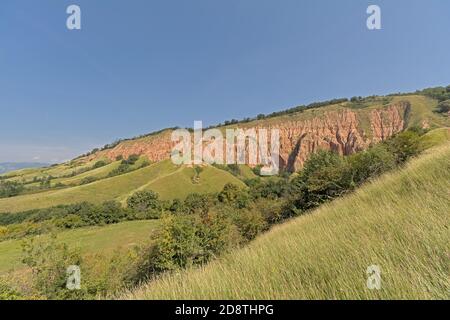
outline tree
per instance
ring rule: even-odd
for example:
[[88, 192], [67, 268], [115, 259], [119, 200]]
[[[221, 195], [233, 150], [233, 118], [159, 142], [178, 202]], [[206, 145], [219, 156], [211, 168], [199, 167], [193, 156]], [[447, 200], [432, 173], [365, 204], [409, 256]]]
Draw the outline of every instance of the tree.
[[93, 168], [94, 169], [99, 168], [107, 165], [107, 162], [102, 160], [97, 161], [94, 165]]
[[185, 209], [187, 214], [192, 214], [196, 213], [201, 214], [206, 214], [209, 210], [210, 206], [211, 208], [212, 202], [210, 196], [204, 194], [192, 193], [187, 196], [184, 202], [184, 211]]
[[127, 199], [127, 203], [128, 207], [132, 209], [137, 211], [142, 212], [150, 210], [160, 210], [160, 203], [158, 194], [152, 191], [138, 191], [131, 196]]
[[420, 138], [418, 134], [409, 130], [398, 134], [392, 138], [387, 141], [386, 143], [390, 152], [394, 155], [398, 164], [400, 164], [406, 161], [410, 158], [419, 154], [421, 150], [420, 143]]
[[242, 189], [235, 185], [230, 183], [227, 183], [224, 187], [222, 191], [218, 194], [218, 200], [223, 203], [232, 205], [238, 208], [243, 208], [247, 206], [249, 202], [249, 196], [247, 191]]
[[297, 177], [292, 180], [290, 190], [290, 203], [287, 207], [297, 208], [303, 211], [314, 208], [325, 202], [340, 196], [352, 189], [352, 185], [350, 169], [346, 159], [331, 151], [320, 151], [314, 154], [306, 161], [303, 169]]
[[67, 267], [73, 265], [80, 266], [82, 262], [79, 251], [70, 250], [66, 244], [57, 242], [55, 235], [49, 240], [36, 242], [33, 238], [23, 243], [23, 263], [30, 267], [32, 271], [34, 290], [47, 299], [78, 299], [83, 297], [87, 293], [83, 287], [82, 290], [70, 290], [66, 288], [67, 280]]
[[450, 100], [446, 100], [438, 104], [437, 108], [437, 112], [442, 113], [449, 113], [450, 111]]
[[352, 180], [356, 185], [360, 185], [369, 179], [376, 177], [385, 172], [396, 167], [396, 158], [388, 149], [385, 145], [377, 145], [370, 148], [366, 151], [359, 152], [349, 157], [349, 162], [351, 170]]
[[21, 184], [17, 182], [11, 181], [0, 181], [0, 198], [12, 197], [18, 195], [24, 190], [24, 186]]

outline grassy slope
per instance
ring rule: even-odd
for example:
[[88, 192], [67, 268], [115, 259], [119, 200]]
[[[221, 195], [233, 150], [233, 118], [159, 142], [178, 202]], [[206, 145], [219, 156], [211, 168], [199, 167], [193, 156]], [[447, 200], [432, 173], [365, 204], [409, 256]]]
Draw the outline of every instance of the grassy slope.
[[115, 161], [105, 166], [95, 169], [86, 172], [81, 174], [70, 177], [60, 178], [52, 180], [52, 185], [54, 185], [58, 183], [62, 183], [66, 185], [76, 185], [80, 184], [81, 181], [86, 178], [91, 177], [99, 179], [106, 178], [110, 172], [119, 167], [120, 163], [120, 161]]
[[194, 168], [183, 167], [181, 171], [177, 172], [177, 174], [167, 176], [156, 180], [145, 187], [146, 190], [150, 190], [157, 191], [160, 195], [162, 199], [170, 199], [177, 198], [184, 199], [189, 193], [212, 193], [221, 191], [228, 182], [242, 187], [246, 187], [244, 183], [229, 173], [211, 166], [203, 167], [203, 170], [200, 174], [200, 179], [198, 183], [193, 183], [192, 179], [194, 176]]
[[442, 126], [449, 127], [450, 125], [450, 118], [442, 116], [434, 112], [437, 105], [437, 101], [430, 98], [418, 95], [410, 95], [406, 96], [394, 97], [393, 102], [401, 101], [402, 100], [408, 100], [411, 104], [411, 111], [410, 118], [408, 124], [409, 127], [414, 126], [421, 126], [425, 123], [429, 125], [431, 128], [442, 127]]
[[159, 193], [163, 199], [184, 198], [188, 193], [195, 192], [216, 192], [221, 190], [226, 183], [230, 182], [240, 185], [244, 185], [241, 181], [233, 176], [229, 173], [215, 168], [206, 167], [200, 176], [200, 184], [194, 184], [191, 179], [193, 172], [192, 168], [177, 167], [168, 160], [151, 165], [142, 169], [118, 176], [101, 180], [85, 185], [58, 190], [52, 190], [44, 192], [19, 196], [10, 198], [0, 199], [0, 212], [17, 212], [37, 208], [44, 208], [61, 204], [67, 204], [85, 201], [97, 203], [113, 199], [123, 201], [130, 195], [139, 190], [150, 189]]
[[[72, 248], [80, 248], [82, 253], [97, 254], [106, 254], [111, 253], [117, 249], [122, 248], [129, 247], [139, 243], [147, 238], [152, 231], [157, 227], [158, 221], [155, 220], [151, 221], [139, 221], [127, 222], [101, 227], [92, 227], [63, 232], [59, 233], [57, 239], [62, 242], [66, 243]], [[21, 263], [21, 240], [11, 240], [9, 241], [0, 242], [0, 274], [12, 270], [16, 270], [24, 266]]]
[[[354, 299], [377, 298], [449, 298], [449, 277], [450, 209], [450, 143], [412, 161], [404, 170], [384, 176], [378, 180], [359, 189], [356, 193], [323, 206], [309, 215], [303, 216], [279, 226], [256, 240], [247, 247], [225, 256], [201, 269], [185, 271], [173, 276], [166, 276], [124, 297], [128, 298], [149, 299], [325, 299], [349, 298]], [[380, 265], [382, 272], [382, 291], [369, 291], [366, 286], [366, 268], [373, 264]]]
[[446, 142], [446, 141], [450, 141], [450, 128], [441, 128], [430, 131], [423, 136], [421, 138], [421, 144], [424, 149], [428, 149], [442, 144]]

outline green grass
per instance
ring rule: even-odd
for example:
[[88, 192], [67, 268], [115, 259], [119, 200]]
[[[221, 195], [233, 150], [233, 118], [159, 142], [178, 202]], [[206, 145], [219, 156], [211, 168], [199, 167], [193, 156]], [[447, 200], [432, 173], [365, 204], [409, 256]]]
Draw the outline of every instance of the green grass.
[[61, 183], [67, 185], [76, 185], [80, 184], [82, 180], [86, 178], [91, 177], [98, 179], [102, 179], [107, 177], [110, 172], [119, 167], [120, 163], [120, 161], [115, 161], [105, 166], [85, 172], [81, 174], [73, 176], [74, 177], [60, 178], [52, 180], [52, 185], [56, 185], [57, 183]]
[[10, 198], [0, 199], [0, 212], [18, 212], [32, 209], [45, 208], [62, 204], [71, 204], [85, 201], [93, 203], [99, 203], [110, 200], [116, 200], [124, 202], [127, 198], [135, 192], [141, 190], [152, 190], [158, 193], [164, 199], [185, 198], [187, 194], [195, 192], [205, 193], [208, 192], [217, 192], [221, 190], [225, 184], [229, 182], [244, 186], [241, 181], [227, 172], [211, 167], [205, 167], [203, 171], [200, 175], [200, 181], [197, 185], [191, 180], [194, 173], [192, 168], [175, 166], [170, 160], [166, 160], [132, 172], [117, 176], [100, 180], [89, 184], [57, 190], [51, 190], [38, 193], [22, 195]]
[[409, 118], [408, 127], [417, 126], [422, 126], [425, 124], [431, 128], [444, 127], [450, 127], [450, 118], [441, 115], [436, 113], [435, 110], [437, 105], [437, 101], [427, 97], [416, 95], [410, 95], [408, 96], [404, 96], [394, 97], [393, 103], [404, 100], [405, 101], [409, 101], [411, 104], [411, 112]]
[[164, 161], [129, 173], [101, 180], [85, 185], [68, 188], [60, 190], [52, 190], [45, 192], [19, 196], [4, 199], [0, 199], [0, 212], [15, 212], [38, 208], [44, 208], [62, 204], [68, 204], [86, 201], [94, 203], [100, 203], [109, 200], [114, 200], [137, 189], [152, 180], [176, 170], [178, 168], [169, 161]]
[[10, 172], [3, 176], [9, 177], [8, 180], [11, 181], [15, 181], [23, 183], [28, 183], [32, 182], [34, 178], [44, 178], [50, 176], [57, 178], [61, 178], [79, 170], [87, 170], [92, 168], [96, 161], [91, 161], [87, 162], [83, 162], [65, 163], [54, 166], [44, 168], [26, 169]]
[[444, 144], [449, 141], [450, 141], [450, 128], [440, 128], [431, 131], [425, 134], [425, 135], [421, 137], [421, 144], [424, 149], [428, 149], [437, 146]]
[[196, 183], [193, 182], [194, 173], [194, 169], [189, 167], [183, 167], [178, 171], [173, 174], [157, 179], [145, 186], [144, 190], [151, 190], [157, 192], [163, 200], [178, 198], [184, 200], [189, 193], [211, 193], [220, 192], [227, 183], [231, 183], [245, 188], [245, 184], [240, 180], [229, 173], [211, 166], [205, 166], [200, 174], [200, 180]]
[[[311, 213], [276, 227], [244, 248], [226, 255], [202, 268], [184, 271], [174, 275], [167, 275], [119, 298], [136, 299], [408, 299], [449, 299], [450, 285], [449, 281], [450, 205], [450, 143], [431, 151], [408, 164], [405, 169], [389, 174], [363, 187], [353, 194], [323, 206]], [[367, 277], [366, 273], [367, 267], [375, 264], [381, 268], [382, 290], [369, 290], [366, 285]]]
[[[131, 247], [144, 241], [148, 238], [151, 232], [156, 229], [159, 222], [155, 220], [149, 221], [137, 221], [127, 222], [101, 227], [91, 227], [62, 232], [58, 234], [57, 240], [67, 244], [72, 248], [79, 248], [82, 254], [112, 254], [116, 249]], [[25, 266], [21, 263], [22, 252], [21, 245], [22, 240], [11, 240], [0, 242], [0, 274], [10, 271], [17, 271]], [[43, 237], [50, 237], [47, 234]]]

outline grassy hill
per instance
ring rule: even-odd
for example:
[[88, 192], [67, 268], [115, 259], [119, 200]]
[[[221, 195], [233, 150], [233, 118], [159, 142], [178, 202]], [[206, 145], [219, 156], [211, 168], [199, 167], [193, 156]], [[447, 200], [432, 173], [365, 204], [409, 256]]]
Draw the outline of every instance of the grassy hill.
[[[57, 238], [59, 242], [65, 243], [72, 248], [79, 248], [83, 254], [97, 254], [95, 253], [107, 254], [121, 248], [126, 248], [135, 245], [148, 238], [151, 232], [156, 229], [159, 222], [155, 220], [149, 221], [138, 221], [126, 222], [100, 227], [92, 227], [62, 232], [58, 234]], [[11, 270], [18, 271], [24, 266], [21, 262], [22, 251], [21, 246], [22, 240], [9, 240], [0, 242], [0, 275]]]
[[[158, 192], [162, 199], [184, 198], [187, 194], [196, 192], [200, 193], [220, 191], [227, 182], [243, 185], [241, 181], [246, 178], [255, 178], [253, 172], [247, 166], [240, 166], [241, 173], [237, 178], [229, 172], [215, 167], [206, 167], [200, 175], [200, 179], [194, 179], [195, 172], [193, 168], [185, 167], [177, 167], [171, 164], [169, 160], [117, 176], [109, 177], [110, 173], [120, 166], [120, 161], [114, 161], [100, 168], [93, 168], [96, 161], [105, 160], [100, 151], [97, 156], [89, 158], [81, 157], [69, 162], [45, 168], [27, 169], [11, 172], [1, 176], [4, 180], [25, 183], [25, 193], [12, 198], [0, 199], [0, 212], [16, 212], [31, 209], [85, 201], [97, 203], [109, 200], [117, 200], [124, 202], [128, 196], [139, 190], [152, 190]], [[373, 110], [382, 109], [393, 103], [404, 101], [409, 101], [411, 106], [406, 121], [406, 127], [427, 125], [431, 128], [450, 126], [450, 117], [444, 117], [435, 112], [438, 101], [422, 95], [411, 94], [386, 97], [374, 97], [355, 102], [349, 101], [331, 104], [324, 106], [252, 121], [220, 127], [222, 129], [239, 126], [244, 127], [250, 127], [269, 126], [293, 120], [301, 121], [323, 116], [325, 113], [349, 108], [356, 111], [357, 119], [367, 136], [371, 135], [370, 117]], [[165, 130], [149, 136], [123, 141], [118, 145], [124, 147], [138, 142], [147, 143], [149, 139], [157, 139], [162, 135], [167, 135], [169, 131]], [[51, 189], [40, 188], [41, 179], [51, 177]], [[146, 159], [142, 157], [129, 169], [137, 169]], [[97, 181], [85, 184], [89, 179]], [[428, 143], [433, 143], [431, 136]]]
[[100, 203], [109, 200], [116, 200], [123, 201], [135, 192], [141, 190], [152, 190], [160, 194], [162, 199], [172, 199], [177, 198], [184, 199], [187, 194], [194, 192], [217, 192], [221, 190], [226, 183], [233, 183], [239, 185], [244, 186], [243, 182], [226, 171], [211, 167], [205, 167], [197, 183], [193, 182], [194, 168], [173, 165], [170, 160], [161, 162], [156, 163], [144, 168], [121, 175], [104, 179], [88, 184], [64, 189], [54, 190], [31, 194], [22, 195], [10, 198], [0, 199], [0, 212], [16, 212], [39, 208], [44, 208], [62, 204], [67, 204], [81, 202], [85, 201], [93, 203]]
[[[189, 270], [163, 277], [121, 297], [135, 299], [364, 299], [390, 298], [401, 299], [433, 298], [449, 299], [450, 285], [449, 277], [450, 267], [448, 263], [450, 236], [450, 143], [430, 150], [419, 158], [414, 160], [400, 171], [386, 175], [360, 189], [356, 193], [323, 206], [308, 215], [300, 217], [277, 227], [260, 237], [248, 246], [223, 257], [203, 268]], [[366, 288], [367, 267], [375, 264], [381, 267], [382, 289], [372, 291]]]

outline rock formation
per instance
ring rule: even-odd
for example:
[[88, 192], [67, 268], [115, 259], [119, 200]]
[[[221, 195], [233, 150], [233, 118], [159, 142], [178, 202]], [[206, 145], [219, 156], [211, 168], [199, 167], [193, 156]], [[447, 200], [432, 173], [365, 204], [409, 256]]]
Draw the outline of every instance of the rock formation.
[[[273, 119], [244, 124], [243, 129], [253, 127], [257, 130], [262, 128], [269, 129], [279, 129], [280, 135], [280, 167], [292, 171], [299, 170], [309, 155], [321, 149], [333, 150], [343, 155], [347, 155], [366, 148], [371, 144], [380, 142], [399, 132], [404, 130], [410, 107], [409, 102], [401, 102], [381, 108], [356, 110], [346, 108], [339, 108], [333, 111], [325, 111], [319, 115], [304, 117], [300, 114], [295, 114], [289, 117], [284, 117], [278, 121]], [[97, 152], [87, 158], [89, 160], [104, 157], [114, 160], [118, 156], [128, 157], [134, 154], [147, 156], [150, 161], [155, 162], [169, 159], [174, 145], [171, 139], [171, 130], [167, 130], [155, 135], [130, 141], [123, 141], [113, 148]]]

